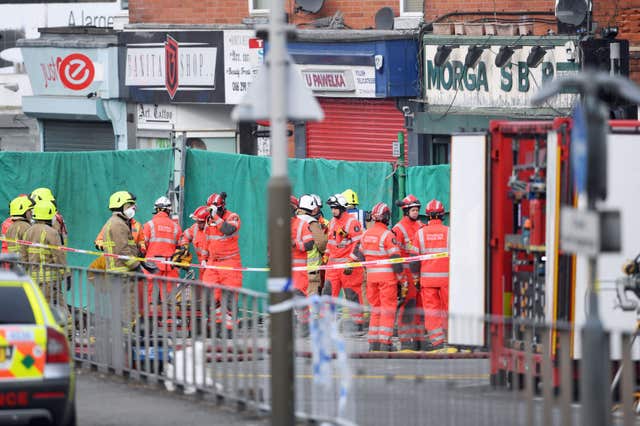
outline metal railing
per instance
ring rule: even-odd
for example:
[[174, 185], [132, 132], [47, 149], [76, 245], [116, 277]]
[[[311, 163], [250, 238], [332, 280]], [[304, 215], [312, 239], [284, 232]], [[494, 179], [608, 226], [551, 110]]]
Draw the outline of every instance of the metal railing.
[[[580, 369], [578, 333], [570, 324], [551, 324], [492, 317], [448, 315], [449, 349], [432, 352], [418, 351], [370, 352], [365, 327], [372, 308], [322, 296], [285, 302], [281, 306], [269, 307], [266, 295], [248, 290], [207, 285], [193, 280], [160, 278], [144, 274], [117, 274], [85, 268], [23, 265], [36, 282], [40, 283], [51, 304], [65, 308], [68, 316], [68, 330], [78, 365], [163, 384], [169, 389], [205, 393], [259, 413], [270, 411], [270, 372], [269, 311], [292, 310], [295, 333], [295, 404], [297, 418], [339, 425], [582, 425], [585, 421], [580, 398], [580, 378], [589, 373]], [[633, 332], [610, 330], [601, 351], [605, 351], [611, 387], [607, 393], [607, 424], [633, 425], [639, 420], [638, 361], [640, 354]], [[364, 317], [365, 331], [352, 327], [356, 313]], [[399, 348], [398, 337], [393, 336], [394, 347]]]
[[265, 295], [251, 290], [210, 285], [190, 279], [171, 279], [144, 274], [122, 274], [76, 267], [61, 268], [54, 265], [22, 264], [26, 271], [41, 288], [50, 304], [61, 308], [68, 317], [67, 328], [75, 359], [79, 365], [164, 385], [169, 390], [181, 389], [186, 393], [209, 393], [218, 398], [261, 413], [269, 409], [269, 401], [265, 399], [269, 385], [268, 367], [269, 355], [267, 300]]

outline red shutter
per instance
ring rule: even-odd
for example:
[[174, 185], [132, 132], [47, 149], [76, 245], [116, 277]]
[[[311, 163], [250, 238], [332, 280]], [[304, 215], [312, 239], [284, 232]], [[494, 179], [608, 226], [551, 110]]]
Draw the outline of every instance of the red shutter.
[[392, 156], [392, 142], [397, 140], [398, 131], [404, 131], [404, 116], [395, 106], [395, 101], [387, 99], [352, 99], [318, 98], [325, 115], [324, 122], [309, 122], [307, 126], [307, 157], [359, 161], [393, 161], [397, 160]]

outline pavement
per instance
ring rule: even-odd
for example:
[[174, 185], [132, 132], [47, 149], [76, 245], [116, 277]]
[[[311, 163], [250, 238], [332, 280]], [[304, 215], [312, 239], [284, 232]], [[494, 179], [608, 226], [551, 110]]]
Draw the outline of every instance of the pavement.
[[79, 425], [96, 426], [129, 425], [135, 426], [214, 425], [237, 426], [265, 426], [269, 424], [267, 417], [259, 417], [254, 414], [235, 411], [227, 405], [218, 405], [212, 401], [165, 391], [164, 387], [149, 385], [120, 377], [79, 369], [77, 377], [77, 413]]

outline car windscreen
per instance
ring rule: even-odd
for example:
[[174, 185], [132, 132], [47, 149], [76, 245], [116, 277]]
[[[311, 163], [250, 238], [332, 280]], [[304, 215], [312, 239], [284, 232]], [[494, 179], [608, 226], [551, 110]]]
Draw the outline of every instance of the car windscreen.
[[10, 286], [6, 287], [0, 286], [0, 324], [35, 324], [35, 320], [33, 312], [27, 296], [23, 288], [22, 287]]

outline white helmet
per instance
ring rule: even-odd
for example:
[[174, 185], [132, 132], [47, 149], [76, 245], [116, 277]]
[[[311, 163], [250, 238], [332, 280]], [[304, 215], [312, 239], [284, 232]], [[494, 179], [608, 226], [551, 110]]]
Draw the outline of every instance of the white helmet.
[[317, 206], [321, 208], [323, 205], [322, 200], [319, 195], [315, 194], [310, 194], [314, 199], [316, 203]]
[[168, 197], [164, 196], [161, 196], [155, 201], [154, 206], [157, 210], [163, 209], [166, 210], [171, 210], [171, 202]]
[[301, 209], [310, 214], [315, 210], [318, 206], [316, 201], [312, 195], [304, 194], [306, 195], [301, 196], [299, 200], [299, 209]]

